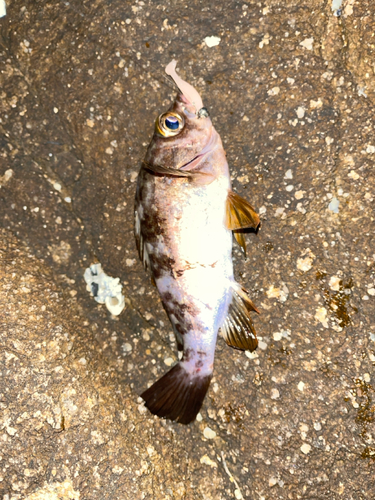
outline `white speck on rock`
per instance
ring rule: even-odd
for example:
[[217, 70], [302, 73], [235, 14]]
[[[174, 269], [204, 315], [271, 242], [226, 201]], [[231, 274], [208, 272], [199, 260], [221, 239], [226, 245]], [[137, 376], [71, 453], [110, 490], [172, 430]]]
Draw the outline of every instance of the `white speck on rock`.
[[164, 359], [164, 363], [168, 366], [172, 366], [173, 362], [174, 364], [174, 359], [170, 357], [168, 357]]
[[301, 446], [300, 450], [301, 448], [302, 454], [303, 452], [306, 456], [311, 450], [311, 446], [309, 444], [305, 443]]
[[263, 207], [260, 207], [259, 211], [259, 215], [265, 214], [267, 212], [267, 208], [265, 206], [261, 206]]
[[61, 184], [57, 182], [54, 182], [53, 185], [54, 189], [60, 192], [62, 188]]
[[302, 392], [304, 391], [305, 383], [302, 381], [301, 380], [298, 384], [298, 386], [297, 386], [300, 391]]
[[209, 36], [204, 39], [205, 44], [210, 48], [216, 46], [220, 44], [221, 38], [216, 36]]
[[269, 480], [269, 487], [272, 487], [276, 485], [278, 481], [277, 480], [275, 477], [271, 477]]
[[371, 154], [375, 153], [375, 147], [372, 145], [367, 145], [366, 149], [366, 153]]
[[272, 96], [277, 95], [280, 93], [280, 89], [277, 85], [276, 87], [274, 87], [267, 91], [268, 95]]
[[3, 176], [0, 176], [0, 187], [9, 181], [12, 176], [14, 173], [15, 172], [11, 169], [7, 169], [4, 173]]
[[339, 213], [339, 204], [340, 204], [339, 200], [335, 197], [334, 196], [328, 206], [328, 209], [334, 213]]
[[205, 427], [203, 434], [206, 439], [214, 439], [216, 436], [216, 432], [210, 428], [209, 427]]
[[200, 458], [200, 463], [203, 464], [208, 465], [212, 467], [217, 468], [217, 463], [209, 458], [208, 455], [205, 455]]
[[124, 468], [121, 467], [117, 465], [116, 465], [112, 468], [112, 472], [115, 474], [119, 475], [123, 472]]
[[318, 100], [310, 100], [310, 108], [314, 109], [318, 109], [322, 107], [323, 105], [323, 103], [321, 99], [319, 97]]
[[297, 191], [296, 191], [294, 195], [297, 200], [299, 200], [303, 198], [305, 191], [299, 190]]
[[331, 290], [335, 291], [339, 291], [340, 289], [340, 278], [336, 276], [332, 276], [329, 281], [329, 285], [331, 289]]
[[314, 428], [316, 431], [320, 431], [322, 427], [320, 422], [315, 422], [314, 424]]
[[259, 348], [262, 350], [266, 350], [268, 346], [267, 343], [261, 340], [259, 340], [258, 343]]
[[263, 48], [264, 46], [269, 44], [270, 40], [270, 36], [269, 33], [266, 33], [263, 38], [259, 43], [259, 48]]
[[335, 12], [336, 11], [340, 9], [342, 4], [342, 0], [332, 0], [331, 10]]
[[294, 188], [294, 186], [292, 185], [287, 185], [289, 186], [285, 186], [287, 187], [285, 188], [287, 192], [291, 192]]
[[132, 350], [132, 345], [129, 343], [124, 343], [122, 346], [122, 350], [125, 352], [131, 352]]
[[305, 255], [297, 259], [297, 268], [302, 271], [305, 272], [309, 271], [312, 267], [313, 262], [315, 258], [315, 256], [308, 248], [305, 252], [306, 257]]
[[53, 110], [56, 115], [59, 111], [60, 110], [56, 107], [54, 107]]
[[358, 180], [360, 176], [353, 170], [352, 170], [348, 173], [348, 177], [352, 178], [354, 180]]
[[321, 307], [316, 309], [315, 318], [316, 319], [326, 328], [328, 328], [327, 314], [327, 310], [325, 307]]
[[300, 42], [299, 46], [300, 45], [308, 50], [312, 50], [313, 48], [313, 44], [314, 38], [307, 38], [301, 42]]
[[284, 179], [292, 179], [293, 177], [293, 173], [291, 169], [288, 169], [285, 174], [284, 177]]
[[302, 106], [301, 106], [296, 109], [296, 113], [298, 118], [301, 119], [304, 117], [305, 113], [305, 108]]
[[272, 389], [271, 392], [271, 399], [273, 399], [274, 400], [279, 398], [280, 396], [279, 390], [277, 389]]

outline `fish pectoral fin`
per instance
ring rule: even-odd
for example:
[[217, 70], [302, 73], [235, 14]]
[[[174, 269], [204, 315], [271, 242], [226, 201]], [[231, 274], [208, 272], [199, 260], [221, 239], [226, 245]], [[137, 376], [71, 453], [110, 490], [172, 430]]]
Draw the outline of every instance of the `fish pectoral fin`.
[[145, 162], [143, 162], [144, 167], [148, 170], [158, 175], [175, 177], [186, 178], [191, 181], [192, 179], [200, 184], [209, 184], [214, 180], [214, 176], [211, 174], [203, 171], [193, 170], [189, 170], [177, 169], [165, 167], [161, 165], [151, 165]]
[[242, 286], [236, 283], [232, 286], [232, 299], [227, 316], [221, 328], [221, 332], [224, 339], [228, 345], [236, 349], [253, 351], [257, 348], [258, 342], [254, 325], [249, 311], [260, 313], [249, 297], [247, 292]]
[[177, 177], [187, 177], [187, 178], [191, 177], [191, 173], [188, 171], [184, 171], [172, 168], [165, 167], [161, 165], [150, 165], [149, 163], [143, 162], [144, 167], [148, 170], [156, 174]]
[[194, 420], [200, 409], [212, 378], [212, 374], [203, 376], [192, 376], [184, 369], [181, 363], [177, 363], [174, 367], [145, 391], [141, 395], [145, 402], [145, 406], [155, 415], [173, 420], [183, 424], [188, 424]]
[[246, 243], [245, 239], [244, 234], [243, 232], [237, 231], [236, 230], [232, 232], [237, 242], [240, 246], [241, 247], [245, 257], [245, 261], [247, 257], [246, 247]]
[[230, 190], [228, 193], [226, 205], [226, 227], [231, 230], [236, 230], [248, 228], [257, 229], [260, 223], [260, 218], [251, 205], [242, 197]]

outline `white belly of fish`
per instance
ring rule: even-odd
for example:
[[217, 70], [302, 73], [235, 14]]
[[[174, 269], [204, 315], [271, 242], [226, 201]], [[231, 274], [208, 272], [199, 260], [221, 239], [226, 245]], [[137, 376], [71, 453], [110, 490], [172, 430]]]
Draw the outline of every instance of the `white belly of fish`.
[[232, 233], [225, 226], [226, 201], [229, 185], [228, 178], [220, 177], [210, 184], [192, 190], [189, 185], [185, 186], [187, 193], [181, 192], [181, 202], [178, 208], [171, 211], [174, 219], [173, 229], [169, 236], [173, 243], [173, 257], [176, 262], [176, 272], [183, 271], [178, 279], [177, 283], [185, 299], [193, 299], [197, 307], [201, 310], [200, 319], [204, 324], [212, 328], [219, 327], [221, 322], [225, 319], [227, 298], [233, 277], [232, 252]]

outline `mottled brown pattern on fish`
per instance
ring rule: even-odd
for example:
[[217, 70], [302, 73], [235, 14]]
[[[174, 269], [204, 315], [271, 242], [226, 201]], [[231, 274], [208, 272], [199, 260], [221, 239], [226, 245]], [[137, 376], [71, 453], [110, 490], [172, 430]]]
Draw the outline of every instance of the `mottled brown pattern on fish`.
[[[139, 253], [146, 269], [150, 269], [176, 336], [179, 350], [183, 350], [182, 359], [167, 373], [142, 394], [146, 406], [156, 415], [187, 423], [194, 419], [200, 408], [212, 375], [216, 338], [220, 327], [228, 344], [237, 348], [253, 350], [256, 346], [256, 339], [249, 311], [255, 310], [247, 294], [234, 279], [232, 260], [232, 231], [256, 226], [259, 219], [249, 203], [232, 192], [228, 166], [222, 143], [196, 90], [175, 73], [176, 62], [172, 61], [165, 70], [178, 84], [180, 91], [169, 111], [160, 114], [156, 122], [154, 135], [147, 151], [138, 179], [136, 201], [136, 236]], [[241, 237], [239, 241], [245, 252], [245, 240]]]

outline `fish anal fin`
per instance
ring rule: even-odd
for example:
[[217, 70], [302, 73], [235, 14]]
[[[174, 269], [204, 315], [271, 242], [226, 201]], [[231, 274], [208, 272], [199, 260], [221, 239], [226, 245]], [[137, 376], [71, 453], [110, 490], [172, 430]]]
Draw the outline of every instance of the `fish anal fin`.
[[145, 406], [155, 415], [173, 420], [183, 424], [188, 424], [194, 420], [201, 407], [209, 386], [213, 374], [202, 376], [192, 376], [184, 369], [180, 362], [175, 365], [175, 366], [145, 391], [141, 395], [145, 402]]
[[253, 351], [257, 348], [258, 342], [254, 325], [249, 311], [260, 313], [249, 297], [247, 291], [237, 283], [235, 283], [232, 288], [232, 299], [227, 316], [221, 328], [221, 332], [224, 339], [228, 345], [236, 349]]
[[226, 227], [231, 230], [236, 230], [248, 228], [252, 228], [257, 229], [260, 223], [259, 217], [252, 206], [243, 198], [233, 191], [229, 191], [228, 193], [226, 205]]

